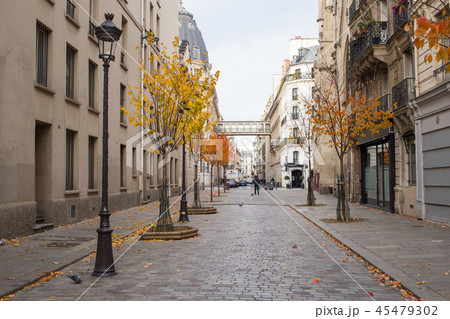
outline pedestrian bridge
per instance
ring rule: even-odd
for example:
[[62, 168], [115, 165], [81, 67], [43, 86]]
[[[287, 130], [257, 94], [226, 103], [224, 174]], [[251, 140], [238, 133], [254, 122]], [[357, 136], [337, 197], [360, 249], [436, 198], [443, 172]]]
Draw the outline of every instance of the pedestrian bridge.
[[228, 136], [270, 136], [271, 132], [270, 121], [221, 121], [216, 124], [216, 131], [219, 136], [223, 132]]

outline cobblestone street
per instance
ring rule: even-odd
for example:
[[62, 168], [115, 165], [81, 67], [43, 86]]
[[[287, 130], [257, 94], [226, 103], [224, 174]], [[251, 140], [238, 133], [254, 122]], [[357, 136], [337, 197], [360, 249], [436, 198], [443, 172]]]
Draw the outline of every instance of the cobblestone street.
[[[200, 237], [179, 241], [136, 241], [132, 239], [114, 250], [117, 276], [97, 279], [91, 275], [96, 257], [87, 257], [62, 270], [62, 274], [41, 285], [17, 292], [11, 300], [241, 300], [373, 300], [400, 300], [404, 298], [399, 290], [381, 286], [369, 271], [364, 263], [353, 257], [320, 230], [288, 206], [280, 206], [263, 190], [260, 195], [251, 196], [251, 187], [242, 187], [215, 198], [219, 213], [212, 215], [190, 215], [190, 225], [198, 228]], [[84, 281], [78, 286], [66, 277], [71, 274], [80, 274]]]

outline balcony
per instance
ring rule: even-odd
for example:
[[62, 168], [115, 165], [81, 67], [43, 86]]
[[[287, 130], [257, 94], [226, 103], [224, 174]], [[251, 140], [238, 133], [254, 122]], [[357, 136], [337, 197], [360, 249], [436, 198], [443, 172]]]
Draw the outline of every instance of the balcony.
[[299, 115], [298, 112], [295, 112], [291, 114], [291, 118], [295, 120], [295, 119], [299, 119]]
[[375, 45], [384, 45], [387, 43], [388, 35], [388, 22], [385, 21], [381, 22], [374, 22], [370, 23], [370, 24], [365, 32], [361, 34], [359, 38], [355, 40], [350, 43], [350, 64], [353, 65], [366, 51], [366, 50]]
[[297, 73], [286, 75], [286, 79], [285, 80], [286, 82], [291, 81], [293, 81], [301, 79], [313, 79], [313, 75], [312, 72], [307, 72], [309, 73]]
[[353, 18], [355, 14], [356, 10], [356, 4], [357, 0], [354, 0], [350, 6], [349, 9], [349, 22], [352, 21]]
[[377, 112], [383, 111], [387, 111], [391, 109], [391, 104], [390, 106], [391, 99], [391, 95], [389, 94], [387, 94], [379, 98], [379, 100], [378, 100], [380, 104], [377, 107]]
[[394, 14], [394, 32], [395, 34], [398, 30], [403, 29], [405, 24], [410, 21], [409, 6], [408, 1], [405, 1], [404, 7], [396, 9], [398, 10]]
[[71, 0], [67, 0], [66, 12], [68, 16], [70, 16], [73, 20], [75, 16], [75, 6], [72, 2]]
[[410, 100], [411, 100], [416, 97], [415, 96], [414, 78], [407, 78], [392, 88], [392, 105], [394, 106], [394, 110], [397, 110], [402, 108], [406, 106]]
[[298, 145], [300, 143], [299, 138], [285, 138], [280, 140], [279, 145], [280, 149], [287, 145]]

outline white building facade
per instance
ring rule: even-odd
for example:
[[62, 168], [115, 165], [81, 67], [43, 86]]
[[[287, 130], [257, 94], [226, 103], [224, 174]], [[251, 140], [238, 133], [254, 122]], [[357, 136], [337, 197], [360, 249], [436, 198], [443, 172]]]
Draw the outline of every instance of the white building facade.
[[[301, 124], [300, 120], [304, 117], [306, 101], [310, 101], [312, 97], [312, 91], [314, 86], [313, 71], [313, 66], [318, 48], [318, 39], [305, 39], [298, 37], [290, 40], [290, 60], [285, 61], [283, 74], [278, 92], [277, 102], [280, 108], [280, 139], [274, 143], [278, 145], [280, 155], [281, 183], [282, 187], [295, 188], [304, 188], [304, 183], [308, 177], [308, 159], [299, 143]], [[274, 78], [278, 78], [276, 74]]]

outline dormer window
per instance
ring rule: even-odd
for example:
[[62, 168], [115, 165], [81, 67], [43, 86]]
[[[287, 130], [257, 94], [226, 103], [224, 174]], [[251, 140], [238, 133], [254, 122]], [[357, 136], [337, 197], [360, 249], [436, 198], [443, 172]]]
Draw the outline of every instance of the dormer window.
[[196, 59], [200, 59], [200, 49], [198, 47], [194, 47], [193, 50], [193, 58]]

